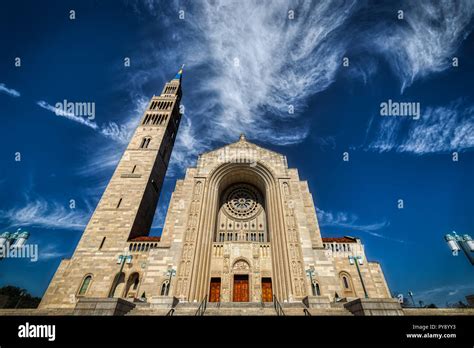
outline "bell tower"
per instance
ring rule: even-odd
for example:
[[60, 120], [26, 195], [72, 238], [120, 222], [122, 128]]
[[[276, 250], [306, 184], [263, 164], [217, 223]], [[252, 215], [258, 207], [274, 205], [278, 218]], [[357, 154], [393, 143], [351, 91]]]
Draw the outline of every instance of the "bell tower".
[[181, 86], [182, 68], [172, 80], [166, 83], [160, 95], [152, 97], [97, 207], [76, 249], [75, 254], [92, 249], [123, 249], [126, 245], [127, 240], [149, 234], [160, 193], [181, 119], [180, 104], [182, 93]]
[[181, 86], [182, 68], [172, 80], [166, 83], [160, 95], [152, 97], [106, 189], [80, 241], [75, 253], [90, 249], [95, 246], [107, 249], [123, 249], [128, 239], [148, 235], [158, 201], [181, 118], [179, 107], [182, 93]]
[[[84, 232], [72, 257], [62, 261], [41, 302], [40, 308], [70, 308], [75, 306], [77, 298], [82, 297], [106, 298], [110, 296], [112, 287], [119, 287], [120, 275], [115, 282], [112, 277], [118, 270], [117, 260], [123, 253], [128, 251], [129, 241], [134, 238], [148, 235], [150, 230], [181, 118], [180, 108], [182, 68], [172, 80], [166, 83], [160, 95], [152, 97], [123, 155]], [[119, 297], [123, 295], [119, 290]]]

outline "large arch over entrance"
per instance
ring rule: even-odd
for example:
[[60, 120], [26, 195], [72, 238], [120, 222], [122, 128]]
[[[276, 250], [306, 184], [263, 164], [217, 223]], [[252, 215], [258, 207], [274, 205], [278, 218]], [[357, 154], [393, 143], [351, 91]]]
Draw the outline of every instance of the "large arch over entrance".
[[264, 202], [267, 212], [268, 228], [272, 253], [273, 290], [276, 296], [281, 300], [288, 300], [291, 292], [292, 282], [289, 272], [289, 259], [286, 247], [287, 243], [285, 229], [282, 199], [277, 177], [271, 169], [262, 162], [256, 162], [251, 165], [244, 163], [225, 163], [217, 167], [209, 174], [205, 184], [202, 203], [203, 207], [196, 244], [196, 255], [192, 273], [189, 301], [199, 301], [209, 293], [212, 244], [216, 231], [216, 221], [222, 193], [230, 186], [237, 183], [248, 183], [258, 188], [264, 196]]

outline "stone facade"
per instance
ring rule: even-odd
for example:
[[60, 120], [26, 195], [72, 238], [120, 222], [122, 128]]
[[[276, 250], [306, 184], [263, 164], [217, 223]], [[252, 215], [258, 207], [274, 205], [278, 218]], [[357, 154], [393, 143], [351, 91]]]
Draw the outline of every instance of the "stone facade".
[[187, 169], [184, 179], [177, 181], [169, 206], [161, 237], [148, 237], [149, 231], [180, 120], [179, 103], [181, 96], [181, 72], [175, 78], [166, 84], [161, 95], [152, 98], [71, 259], [62, 261], [41, 302], [40, 308], [74, 308], [79, 298], [140, 298], [150, 303], [160, 303], [162, 298], [178, 298], [181, 303], [198, 303], [208, 296], [210, 301], [259, 303], [272, 300], [274, 295], [282, 303], [300, 302], [308, 296], [313, 297], [312, 303], [328, 303], [343, 299], [370, 298], [389, 298], [390, 294], [379, 263], [367, 261], [360, 240], [352, 237], [322, 238], [320, 232], [313, 200], [306, 181], [300, 180], [297, 169], [288, 168], [286, 156], [252, 144], [242, 135], [238, 141], [199, 156], [196, 167]]

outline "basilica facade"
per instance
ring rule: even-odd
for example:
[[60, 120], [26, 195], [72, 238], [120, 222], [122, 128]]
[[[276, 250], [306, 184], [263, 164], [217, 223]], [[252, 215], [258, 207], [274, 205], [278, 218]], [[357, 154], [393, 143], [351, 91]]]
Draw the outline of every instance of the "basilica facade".
[[161, 94], [152, 97], [129, 144], [122, 157], [71, 258], [62, 261], [41, 302], [40, 309], [73, 308], [83, 298], [109, 299], [115, 298], [159, 304], [175, 298], [182, 303], [199, 303], [205, 299], [210, 302], [259, 304], [276, 300], [282, 303], [300, 303], [308, 299], [321, 304], [360, 298], [379, 299], [391, 297], [379, 263], [367, 260], [360, 239], [352, 237], [322, 238], [313, 199], [306, 181], [300, 179], [297, 169], [289, 168], [285, 156], [254, 144], [243, 135], [232, 143], [199, 156], [196, 167], [187, 168], [184, 179], [177, 181], [168, 209], [161, 237], [148, 236], [181, 119], [180, 107], [182, 70], [170, 82], [166, 83]]

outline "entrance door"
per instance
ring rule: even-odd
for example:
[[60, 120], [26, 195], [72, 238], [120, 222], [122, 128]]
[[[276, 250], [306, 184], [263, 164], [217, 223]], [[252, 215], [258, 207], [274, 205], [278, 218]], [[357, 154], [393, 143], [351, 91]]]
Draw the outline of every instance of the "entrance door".
[[233, 301], [236, 302], [248, 302], [249, 300], [249, 286], [248, 275], [235, 275], [234, 278], [233, 297]]
[[262, 298], [263, 302], [272, 302], [273, 299], [272, 286], [271, 278], [262, 278]]
[[219, 278], [211, 278], [210, 288], [209, 301], [212, 302], [220, 302], [220, 295], [221, 283], [221, 279]]

